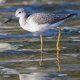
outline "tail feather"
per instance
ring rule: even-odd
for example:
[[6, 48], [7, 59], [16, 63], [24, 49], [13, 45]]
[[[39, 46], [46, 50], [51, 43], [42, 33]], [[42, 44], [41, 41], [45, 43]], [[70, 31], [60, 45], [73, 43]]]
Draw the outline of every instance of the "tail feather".
[[73, 16], [77, 15], [77, 13], [73, 13], [69, 15], [59, 20], [63, 20]]

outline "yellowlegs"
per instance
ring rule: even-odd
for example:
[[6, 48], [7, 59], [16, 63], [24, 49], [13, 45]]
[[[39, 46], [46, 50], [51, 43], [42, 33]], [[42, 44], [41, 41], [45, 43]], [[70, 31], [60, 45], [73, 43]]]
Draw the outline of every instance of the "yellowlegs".
[[21, 8], [17, 10], [16, 9], [15, 16], [19, 18], [19, 23], [21, 27], [25, 30], [30, 31], [28, 32], [39, 33], [40, 34], [41, 46], [41, 55], [40, 66], [43, 60], [43, 52], [42, 54], [43, 45], [42, 32], [43, 32], [50, 29], [54, 27], [59, 27], [58, 29], [59, 31], [57, 42], [56, 46], [57, 52], [57, 58], [59, 55], [60, 50], [59, 45], [60, 38], [61, 34], [60, 29], [59, 25], [60, 26], [61, 23], [66, 19], [76, 14], [72, 14], [60, 15], [56, 14], [44, 13], [43, 12], [39, 13], [34, 13], [29, 16], [26, 18], [26, 13], [24, 9], [22, 8]]

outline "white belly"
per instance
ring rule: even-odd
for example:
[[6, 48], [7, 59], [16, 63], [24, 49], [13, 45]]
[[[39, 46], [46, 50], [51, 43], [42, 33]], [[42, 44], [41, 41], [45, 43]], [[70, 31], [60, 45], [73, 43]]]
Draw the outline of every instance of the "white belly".
[[31, 20], [29, 20], [29, 22], [28, 20], [26, 24], [21, 26], [24, 30], [26, 30], [30, 32], [42, 32], [46, 30], [48, 28], [49, 24], [42, 24], [40, 25]]
[[63, 22], [61, 21], [62, 22], [58, 22], [54, 24], [38, 24], [33, 21], [34, 20], [30, 20], [25, 24], [27, 25], [21, 26], [24, 30], [26, 30], [30, 32], [43, 32], [47, 30], [52, 28], [57, 27]]

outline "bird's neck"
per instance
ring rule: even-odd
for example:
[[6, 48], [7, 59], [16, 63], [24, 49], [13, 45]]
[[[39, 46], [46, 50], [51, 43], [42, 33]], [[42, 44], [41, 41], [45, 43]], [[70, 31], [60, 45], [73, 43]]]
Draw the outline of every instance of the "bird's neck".
[[20, 17], [19, 22], [20, 26], [23, 27], [26, 23], [26, 18], [24, 17]]

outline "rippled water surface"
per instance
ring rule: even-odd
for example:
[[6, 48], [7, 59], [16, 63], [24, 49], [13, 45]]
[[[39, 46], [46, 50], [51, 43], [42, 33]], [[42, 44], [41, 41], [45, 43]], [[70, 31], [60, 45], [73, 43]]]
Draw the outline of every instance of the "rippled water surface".
[[[45, 4], [41, 5], [42, 4], [38, 5], [37, 4], [33, 5], [23, 6], [24, 5], [14, 6], [0, 7], [0, 80], [80, 80], [80, 15], [79, 17], [80, 9], [80, 5], [77, 3], [72, 4], [68, 3], [62, 4], [64, 3], [60, 3], [60, 4], [49, 5]], [[34, 37], [33, 34], [26, 31], [19, 27], [18, 20], [14, 18], [14, 13], [17, 8], [19, 8], [20, 7], [24, 7], [24, 9], [29, 11], [33, 13], [36, 12], [45, 11], [54, 12], [59, 10], [60, 13], [66, 13], [71, 11], [79, 13], [78, 14], [78, 16], [71, 18], [65, 22], [62, 26], [63, 26], [62, 30], [62, 34], [60, 42], [61, 44], [61, 51], [60, 53], [61, 55], [59, 60], [56, 59], [56, 42], [58, 33], [57, 29], [53, 29], [43, 33], [44, 38], [43, 53], [43, 61], [42, 66], [39, 65], [40, 57], [40, 41], [39, 36]], [[15, 19], [13, 21], [4, 24], [2, 23], [11, 17]], [[68, 9], [66, 10], [63, 9]]]

